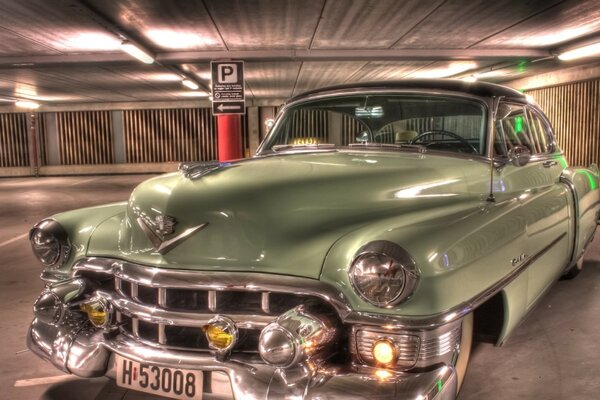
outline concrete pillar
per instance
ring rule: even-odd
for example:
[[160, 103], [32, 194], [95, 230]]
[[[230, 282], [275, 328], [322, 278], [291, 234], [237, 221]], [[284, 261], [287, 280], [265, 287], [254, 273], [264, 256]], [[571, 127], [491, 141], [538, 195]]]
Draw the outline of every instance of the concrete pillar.
[[239, 115], [219, 115], [217, 119], [218, 141], [218, 153], [219, 161], [227, 161], [241, 158], [241, 127]]
[[112, 123], [113, 145], [114, 163], [127, 163], [125, 145], [124, 131], [123, 116], [123, 111], [119, 110], [111, 111], [112, 117]]
[[260, 143], [260, 127], [259, 108], [255, 106], [247, 108], [247, 127], [248, 131], [249, 145], [250, 155], [254, 156], [258, 147]]
[[58, 132], [57, 117], [56, 113], [52, 112], [53, 113], [43, 113], [46, 119], [45, 129], [46, 127], [45, 137], [46, 161], [47, 165], [60, 165], [60, 154]]

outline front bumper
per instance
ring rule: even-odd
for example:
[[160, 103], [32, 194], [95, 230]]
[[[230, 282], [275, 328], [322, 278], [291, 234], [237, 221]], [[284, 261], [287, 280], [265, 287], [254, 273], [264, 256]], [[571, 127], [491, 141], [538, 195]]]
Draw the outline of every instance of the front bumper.
[[[49, 361], [62, 371], [83, 377], [114, 376], [114, 354], [136, 361], [159, 366], [200, 370], [209, 376], [219, 373], [227, 375], [231, 387], [229, 392], [220, 398], [251, 399], [283, 399], [287, 398], [302, 399], [393, 399], [450, 400], [455, 399], [457, 383], [455, 371], [451, 366], [444, 366], [432, 371], [420, 373], [376, 374], [368, 372], [318, 368], [314, 369], [288, 370], [274, 368], [264, 364], [257, 358], [233, 358], [227, 361], [219, 361], [212, 354], [168, 350], [145, 345], [124, 335], [109, 336], [98, 330], [86, 328], [80, 324], [68, 323], [57, 326], [34, 319], [28, 332], [27, 341], [29, 349], [42, 358]], [[213, 398], [220, 397], [215, 393], [210, 392]], [[208, 391], [212, 385], [207, 385]]]

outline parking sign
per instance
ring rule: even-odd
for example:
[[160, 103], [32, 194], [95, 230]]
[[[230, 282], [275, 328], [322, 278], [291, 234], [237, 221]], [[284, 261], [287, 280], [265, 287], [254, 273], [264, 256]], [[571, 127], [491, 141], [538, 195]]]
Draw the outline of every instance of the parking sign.
[[244, 81], [243, 75], [244, 61], [211, 61], [212, 88], [212, 107], [214, 115], [229, 114], [245, 114], [245, 104]]

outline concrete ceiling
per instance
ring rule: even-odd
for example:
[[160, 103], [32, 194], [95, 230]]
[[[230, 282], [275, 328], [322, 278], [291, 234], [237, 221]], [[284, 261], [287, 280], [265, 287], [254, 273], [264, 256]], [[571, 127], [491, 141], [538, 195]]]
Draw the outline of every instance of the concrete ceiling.
[[[482, 79], [497, 82], [511, 81], [600, 60], [589, 59], [570, 64], [554, 58], [559, 50], [600, 38], [600, 0], [403, 0], [63, 0], [0, 0], [0, 104], [11, 104], [17, 99], [33, 99], [46, 105], [82, 103], [206, 100], [210, 83], [209, 60], [242, 59], [246, 61], [247, 99], [251, 101], [282, 100], [306, 90], [334, 84], [419, 77], [462, 77], [479, 73]], [[156, 56], [156, 63], [149, 65], [143, 64], [122, 51], [119, 44], [125, 39], [136, 42]], [[186, 89], [180, 82], [183, 75], [194, 78], [202, 87], [196, 91]]]

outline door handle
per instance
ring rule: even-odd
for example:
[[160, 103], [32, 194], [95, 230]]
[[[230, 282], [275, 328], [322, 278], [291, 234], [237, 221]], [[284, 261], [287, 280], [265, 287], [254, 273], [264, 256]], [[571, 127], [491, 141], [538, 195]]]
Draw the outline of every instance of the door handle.
[[543, 163], [543, 165], [545, 168], [549, 168], [557, 165], [558, 163], [557, 161], [551, 160]]

